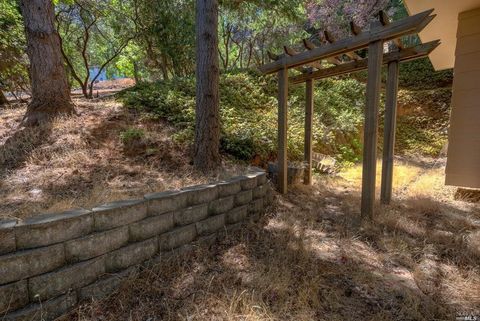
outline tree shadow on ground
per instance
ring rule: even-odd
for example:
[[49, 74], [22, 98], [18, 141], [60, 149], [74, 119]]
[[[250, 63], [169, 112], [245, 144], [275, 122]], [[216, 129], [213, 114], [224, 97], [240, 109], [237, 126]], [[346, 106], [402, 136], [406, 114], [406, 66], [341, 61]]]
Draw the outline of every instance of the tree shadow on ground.
[[[116, 110], [106, 116], [102, 109], [97, 109], [73, 119], [63, 119], [38, 127], [21, 129], [13, 133], [0, 147], [0, 176], [3, 180], [0, 191], [5, 201], [0, 205], [1, 216], [23, 218], [47, 211], [61, 211], [76, 207], [89, 207], [120, 198], [133, 198], [142, 197], [145, 193], [161, 191], [167, 187], [162, 178], [173, 180], [191, 172], [187, 161], [182, 161], [178, 146], [161, 141], [153, 141], [152, 146], [156, 152], [152, 154], [125, 155], [120, 144], [120, 132], [136, 123], [136, 118], [122, 110]], [[93, 107], [87, 105], [82, 106], [83, 110]]]
[[48, 122], [36, 127], [22, 127], [15, 132], [6, 140], [4, 144], [0, 145], [0, 176], [3, 177], [7, 172], [15, 169], [21, 167], [24, 163], [36, 149], [48, 144], [51, 131], [52, 131], [52, 123]]
[[[420, 320], [453, 319], [457, 312], [467, 312], [475, 306], [475, 297], [468, 302], [460, 302], [442, 292], [446, 276], [444, 266], [452, 263], [460, 269], [468, 269], [470, 262], [458, 254], [448, 252], [449, 245], [427, 235], [415, 235], [406, 227], [396, 226], [393, 234], [387, 220], [365, 225], [360, 223], [358, 213], [344, 212], [336, 193], [324, 193], [306, 200], [305, 190], [294, 190], [285, 197], [279, 197], [273, 209], [260, 222], [229, 233], [209, 248], [200, 246], [186, 253], [167, 257], [154, 269], [146, 269], [127, 281], [117, 293], [106, 300], [85, 304], [69, 317], [73, 320], [260, 320]], [[391, 244], [406, 238], [406, 253], [396, 253]], [[457, 222], [444, 223], [434, 219], [427, 227], [438, 226], [451, 228]], [[422, 271], [425, 273], [425, 284], [418, 285]], [[427, 245], [432, 253], [424, 253], [425, 248], [419, 248], [419, 244]], [[349, 205], [359, 203], [358, 197], [354, 197]], [[410, 258], [401, 260], [401, 256], [409, 254]], [[432, 221], [427, 214], [425, 221]]]

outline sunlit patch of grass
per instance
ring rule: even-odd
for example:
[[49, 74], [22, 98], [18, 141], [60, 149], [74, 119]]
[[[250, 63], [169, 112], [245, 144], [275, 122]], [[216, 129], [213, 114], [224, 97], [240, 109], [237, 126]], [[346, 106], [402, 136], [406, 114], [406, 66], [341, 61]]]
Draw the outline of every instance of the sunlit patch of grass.
[[[419, 166], [417, 166], [401, 161], [396, 161], [393, 171], [393, 188], [398, 190], [413, 182], [422, 170]], [[347, 168], [338, 175], [343, 178], [353, 185], [357, 185], [361, 184], [362, 176], [362, 164]], [[379, 159], [376, 166], [377, 167], [376, 176], [376, 185], [380, 187], [381, 179], [382, 167], [382, 163]]]

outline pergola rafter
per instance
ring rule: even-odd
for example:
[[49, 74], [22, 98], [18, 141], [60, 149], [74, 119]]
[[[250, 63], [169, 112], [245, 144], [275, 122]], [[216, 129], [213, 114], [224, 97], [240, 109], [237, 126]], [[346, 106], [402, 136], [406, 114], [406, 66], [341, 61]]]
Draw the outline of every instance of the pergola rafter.
[[283, 68], [288, 69], [306, 64], [312, 62], [339, 55], [344, 53], [362, 49], [368, 47], [369, 43], [380, 40], [384, 42], [406, 35], [420, 32], [436, 15], [429, 15], [434, 11], [432, 9], [391, 23], [385, 26], [382, 25], [360, 33], [353, 37], [340, 40], [331, 44], [305, 51], [294, 56], [287, 57], [258, 67], [264, 74], [270, 74], [278, 71]]
[[[348, 73], [366, 70], [368, 65], [368, 58], [363, 58], [360, 60], [348, 62], [335, 67], [325, 68], [316, 71], [306, 72], [296, 76], [289, 77], [290, 83], [295, 84], [302, 83], [309, 79], [320, 79], [342, 75]], [[383, 65], [393, 61], [398, 61], [403, 62], [420, 58], [427, 56], [431, 52], [441, 43], [437, 40], [398, 51], [390, 52], [383, 55]]]
[[[330, 44], [335, 42], [335, 38], [333, 36], [328, 30], [324, 30], [324, 36], [326, 41]], [[354, 51], [350, 52], [343, 53], [352, 60], [359, 60], [362, 58]]]
[[[307, 39], [303, 39], [303, 43], [304, 47], [308, 50], [312, 50], [318, 47], [311, 41]], [[336, 65], [342, 64], [338, 57], [328, 57], [325, 59], [328, 63]]]
[[[435, 16], [432, 9], [400, 20], [391, 22], [383, 10], [379, 12], [377, 22], [372, 23], [369, 30], [364, 31], [353, 22], [349, 25], [353, 36], [337, 41], [327, 30], [323, 32], [326, 43], [318, 46], [308, 39], [302, 39], [306, 51], [299, 52], [285, 45], [283, 55], [275, 55], [269, 52], [269, 56], [273, 61], [259, 67], [264, 74], [278, 73], [278, 188], [281, 193], [287, 193], [287, 116], [288, 84], [306, 83], [305, 136], [304, 160], [307, 166], [304, 184], [311, 184], [312, 163], [313, 99], [314, 80], [365, 70], [368, 70], [365, 113], [361, 212], [363, 217], [372, 218], [375, 196], [376, 161], [377, 155], [378, 116], [381, 81], [381, 68], [385, 63], [388, 67], [386, 90], [386, 102], [381, 195], [382, 203], [388, 204], [391, 198], [393, 165], [393, 157], [398, 84], [398, 68], [400, 62], [421, 58], [426, 56], [440, 44], [438, 40], [408, 48], [404, 47], [400, 38], [406, 35], [417, 33], [423, 29]], [[394, 45], [390, 52], [384, 53], [384, 42], [392, 41]], [[362, 58], [355, 51], [368, 48], [368, 57]], [[300, 70], [301, 74], [289, 77], [288, 69]], [[334, 67], [325, 67], [321, 64], [322, 60], [333, 63]], [[344, 55], [348, 57], [346, 60], [339, 58]]]

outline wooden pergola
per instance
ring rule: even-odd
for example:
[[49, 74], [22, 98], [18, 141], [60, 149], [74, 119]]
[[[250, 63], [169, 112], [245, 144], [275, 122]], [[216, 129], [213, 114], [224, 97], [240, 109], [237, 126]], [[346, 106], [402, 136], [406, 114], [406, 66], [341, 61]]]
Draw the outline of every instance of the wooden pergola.
[[[381, 202], [387, 204], [391, 201], [392, 187], [394, 143], [395, 137], [399, 65], [401, 62], [425, 57], [440, 44], [439, 40], [407, 48], [403, 46], [400, 37], [420, 32], [435, 16], [432, 9], [391, 23], [385, 12], [380, 12], [378, 21], [373, 22], [368, 31], [363, 31], [351, 21], [350, 25], [352, 36], [336, 42], [328, 31], [324, 32], [326, 44], [317, 46], [309, 40], [303, 39], [304, 51], [298, 52], [286, 46], [282, 55], [269, 54], [273, 61], [259, 67], [264, 74], [278, 73], [278, 189], [280, 193], [287, 193], [287, 112], [288, 84], [306, 83], [304, 159], [306, 164], [305, 184], [311, 184], [312, 166], [312, 150], [313, 80], [320, 79], [368, 69], [365, 112], [361, 211], [362, 217], [372, 218], [375, 198], [375, 189], [379, 101], [381, 85], [381, 71], [383, 63], [387, 65], [387, 71], [384, 134], [383, 163], [382, 167]], [[393, 42], [392, 50], [384, 54], [384, 42]], [[355, 51], [368, 48], [368, 58], [363, 58]], [[302, 73], [289, 77], [288, 70], [294, 68]], [[335, 66], [324, 68], [323, 60]]]

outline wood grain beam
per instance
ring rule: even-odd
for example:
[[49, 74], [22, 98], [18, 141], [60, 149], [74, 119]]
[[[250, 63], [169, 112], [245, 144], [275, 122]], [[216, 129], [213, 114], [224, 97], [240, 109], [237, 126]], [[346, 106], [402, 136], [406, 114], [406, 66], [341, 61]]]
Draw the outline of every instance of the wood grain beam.
[[306, 165], [305, 171], [304, 182], [305, 185], [312, 185], [312, 144], [313, 122], [313, 103], [314, 105], [313, 92], [314, 88], [312, 79], [306, 81], [306, 93], [305, 116], [305, 126], [304, 149], [304, 161]]
[[331, 44], [316, 48], [306, 51], [294, 56], [288, 57], [283, 61], [275, 61], [259, 67], [260, 71], [266, 74], [272, 73], [284, 68], [291, 68], [330, 57], [365, 48], [369, 43], [381, 40], [388, 41], [408, 34], [417, 33], [423, 29], [434, 17], [429, 15], [434, 11], [431, 9], [415, 15], [407, 17], [403, 19], [395, 21], [386, 26], [379, 26], [361, 33], [356, 36], [344, 39]]
[[[335, 38], [334, 37], [329, 31], [325, 30], [324, 31], [324, 35], [327, 42], [330, 43], [330, 44], [335, 42]], [[357, 54], [353, 51], [351, 52], [345, 52], [344, 54], [352, 60], [361, 60], [362, 58]], [[342, 60], [337, 56], [338, 57], [334, 57], [340, 61]]]
[[[306, 49], [311, 50], [318, 48], [314, 43], [307, 39], [303, 39], [303, 42]], [[342, 62], [335, 57], [330, 57], [325, 59], [327, 62], [336, 65], [340, 65], [341, 63]]]
[[[361, 60], [345, 63], [341, 65], [295, 76], [290, 77], [289, 81], [293, 84], [302, 83], [309, 79], [320, 79], [359, 71], [366, 70], [368, 65], [368, 57]], [[441, 43], [438, 39], [434, 41], [401, 50], [402, 51], [384, 54], [382, 60], [384, 64], [397, 60], [400, 61], [407, 61], [425, 57], [431, 52]]]
[[[286, 55], [290, 56], [294, 56], [299, 54], [297, 51], [292, 48], [285, 46], [284, 45], [284, 50]], [[321, 63], [317, 62], [311, 62], [305, 65], [307, 66], [318, 69], [322, 69], [322, 67]]]
[[361, 216], [363, 220], [371, 220], [373, 216], [375, 197], [376, 175], [376, 166], [378, 123], [378, 116], [381, 81], [381, 73], [383, 46], [383, 40], [370, 43], [368, 51], [369, 58], [368, 61], [368, 72], [366, 94], [366, 98], [364, 127], [362, 177], [361, 208]]
[[397, 100], [398, 88], [399, 66], [399, 61], [393, 61], [388, 63], [388, 69], [386, 85], [385, 111], [384, 120], [384, 133], [382, 165], [381, 192], [380, 200], [382, 204], [390, 204], [392, 196], [393, 168], [394, 162], [393, 156], [394, 156], [395, 135], [396, 127]]
[[277, 158], [278, 178], [277, 182], [278, 186], [278, 192], [282, 194], [286, 194], [288, 181], [287, 177], [288, 173], [287, 162], [287, 113], [288, 89], [288, 70], [284, 68], [278, 71], [278, 147]]
[[[379, 10], [379, 20], [381, 24], [385, 26], [390, 24], [390, 19], [386, 12], [385, 13], [382, 9], [380, 12]], [[398, 39], [393, 39], [392, 41], [398, 49], [403, 49], [404, 47], [402, 42], [400, 38], [396, 38]]]
[[362, 29], [353, 21], [350, 21], [350, 29], [351, 31], [354, 36], [358, 35], [362, 33]]

